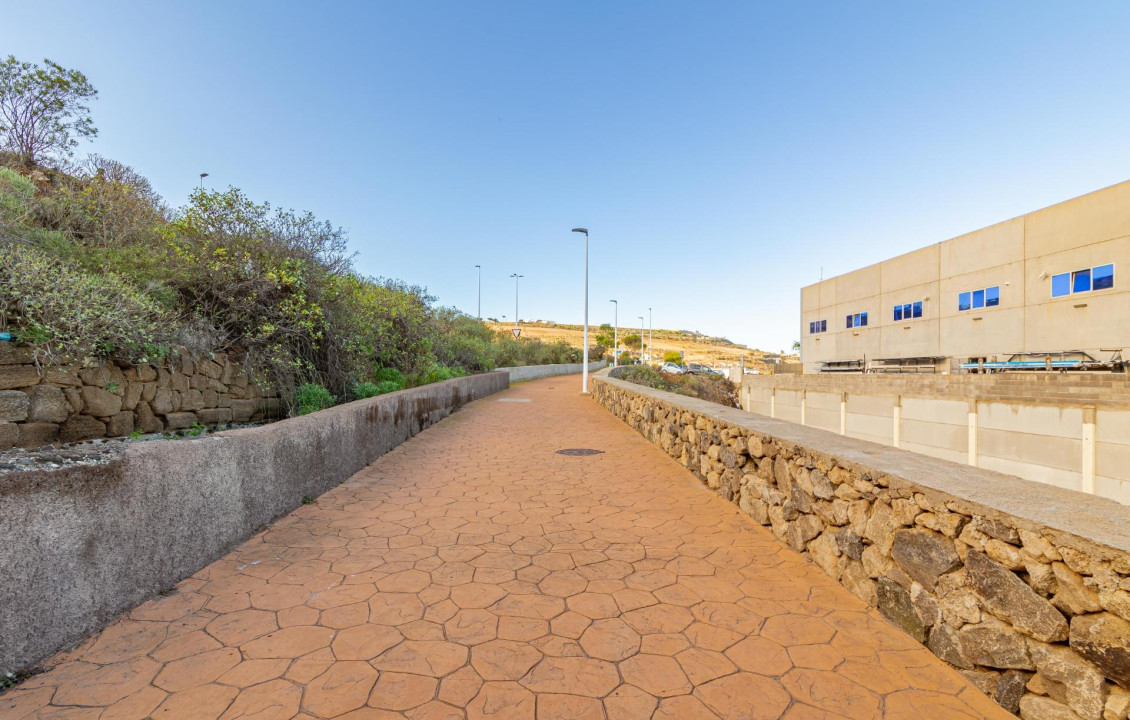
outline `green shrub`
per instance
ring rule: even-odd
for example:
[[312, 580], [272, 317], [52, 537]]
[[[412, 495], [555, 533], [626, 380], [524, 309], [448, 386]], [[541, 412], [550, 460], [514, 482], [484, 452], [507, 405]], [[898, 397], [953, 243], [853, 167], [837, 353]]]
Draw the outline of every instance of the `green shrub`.
[[36, 190], [35, 184], [29, 179], [17, 172], [8, 168], [0, 167], [0, 222], [11, 225], [18, 225], [23, 223], [33, 209]]
[[395, 368], [389, 367], [382, 367], [374, 371], [372, 377], [374, 382], [379, 383], [387, 382], [396, 385], [398, 389], [403, 389], [406, 385], [406, 380], [404, 374]]
[[363, 399], [398, 391], [405, 388], [402, 383], [391, 380], [385, 380], [376, 383], [367, 381], [359, 383], [354, 386], [353, 393], [354, 399]]
[[682, 362], [682, 356], [680, 352], [676, 351], [666, 351], [663, 356], [663, 362], [669, 362], [678, 364]]
[[331, 407], [335, 404], [336, 398], [324, 387], [315, 383], [306, 383], [297, 387], [294, 394], [294, 400], [293, 415], [304, 415]]
[[456, 367], [450, 367], [438, 364], [434, 364], [413, 378], [413, 385], [418, 386], [430, 384], [468, 375], [469, 373], [462, 368]]

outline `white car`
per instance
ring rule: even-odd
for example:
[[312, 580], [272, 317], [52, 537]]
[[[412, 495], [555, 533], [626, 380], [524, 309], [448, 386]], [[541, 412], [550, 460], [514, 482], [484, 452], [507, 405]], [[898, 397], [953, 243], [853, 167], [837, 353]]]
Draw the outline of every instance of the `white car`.
[[670, 374], [684, 374], [687, 370], [682, 366], [672, 362], [666, 362], [658, 369], [662, 372]]

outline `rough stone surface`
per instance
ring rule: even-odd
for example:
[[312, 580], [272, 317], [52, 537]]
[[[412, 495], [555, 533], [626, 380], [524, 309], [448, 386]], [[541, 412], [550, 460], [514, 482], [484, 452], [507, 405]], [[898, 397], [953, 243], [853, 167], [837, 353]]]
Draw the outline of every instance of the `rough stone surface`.
[[993, 618], [987, 618], [982, 623], [966, 625], [959, 631], [960, 643], [966, 657], [974, 664], [996, 668], [1032, 670], [1036, 668], [1029, 657], [1025, 639], [1008, 625]]
[[38, 385], [28, 389], [29, 407], [27, 421], [33, 423], [41, 422], [60, 423], [65, 421], [71, 412], [71, 407], [62, 389], [49, 385]]
[[1068, 624], [1062, 614], [1049, 602], [1037, 594], [1018, 577], [980, 552], [970, 550], [965, 559], [966, 575], [971, 586], [989, 610], [999, 617], [1008, 621], [1020, 631], [1046, 642], [1065, 640], [1068, 635]]
[[171, 431], [174, 430], [187, 429], [192, 427], [198, 423], [198, 418], [193, 412], [173, 412], [165, 415], [165, 420], [167, 425], [167, 429]]
[[896, 582], [884, 577], [878, 580], [877, 587], [878, 609], [890, 621], [909, 635], [920, 642], [926, 642], [926, 630], [916, 613], [909, 592]]
[[73, 442], [104, 437], [106, 433], [106, 424], [92, 417], [85, 415], [75, 415], [60, 425], [57, 440], [64, 443]]
[[1074, 617], [1071, 622], [1070, 644], [1073, 649], [1097, 667], [1108, 677], [1126, 687], [1130, 687], [1130, 623], [1108, 612]]
[[1095, 668], [1070, 649], [1066, 647], [1033, 642], [1030, 649], [1032, 659], [1040, 676], [1064, 687], [1068, 706], [1084, 720], [1101, 720], [1106, 701], [1108, 691], [1103, 678]]
[[122, 398], [102, 388], [93, 386], [83, 386], [82, 391], [85, 413], [97, 417], [109, 417], [121, 411], [122, 407]]
[[24, 392], [13, 390], [0, 391], [0, 422], [18, 422], [27, 420], [29, 413], [29, 400], [28, 395]]
[[943, 536], [928, 530], [913, 529], [905, 529], [894, 532], [891, 556], [903, 571], [928, 589], [932, 591], [939, 577], [961, 566], [961, 559], [957, 554], [952, 543]]
[[1068, 707], [1049, 698], [1027, 693], [1022, 698], [1019, 704], [1020, 715], [1023, 720], [1080, 720], [1079, 716]]

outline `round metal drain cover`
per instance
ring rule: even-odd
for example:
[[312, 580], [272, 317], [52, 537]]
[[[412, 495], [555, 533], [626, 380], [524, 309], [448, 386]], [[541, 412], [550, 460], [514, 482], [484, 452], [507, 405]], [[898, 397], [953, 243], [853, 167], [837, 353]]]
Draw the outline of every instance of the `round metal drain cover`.
[[599, 454], [603, 454], [604, 451], [594, 449], [582, 448], [571, 448], [567, 449], [556, 450], [556, 454], [572, 456], [589, 456]]

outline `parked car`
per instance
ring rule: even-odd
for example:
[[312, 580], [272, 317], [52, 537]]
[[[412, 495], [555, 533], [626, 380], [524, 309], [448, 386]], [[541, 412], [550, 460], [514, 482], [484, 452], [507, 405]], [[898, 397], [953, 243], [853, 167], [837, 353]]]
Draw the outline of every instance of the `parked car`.
[[677, 375], [686, 373], [687, 371], [684, 367], [676, 363], [670, 362], [666, 362], [658, 369], [662, 372], [670, 374], [675, 374]]
[[688, 363], [686, 367], [686, 372], [690, 374], [710, 374], [711, 369], [704, 365], [697, 363]]

